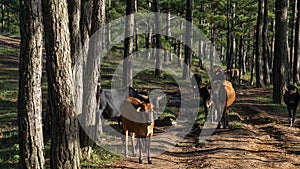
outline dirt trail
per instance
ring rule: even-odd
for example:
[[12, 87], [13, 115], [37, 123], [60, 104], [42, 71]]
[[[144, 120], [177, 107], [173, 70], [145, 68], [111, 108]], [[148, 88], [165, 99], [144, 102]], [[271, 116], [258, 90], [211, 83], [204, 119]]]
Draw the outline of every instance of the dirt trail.
[[274, 108], [269, 104], [264, 101], [257, 100], [258, 97], [264, 95], [271, 95], [271, 90], [259, 89], [246, 89], [237, 91], [237, 99], [231, 111], [237, 112], [242, 120], [243, 124], [243, 128], [217, 129], [214, 134], [208, 139], [206, 143], [200, 146], [196, 146], [194, 138], [186, 138], [177, 146], [167, 152], [153, 157], [153, 164], [139, 164], [137, 158], [128, 158], [124, 160], [115, 162], [112, 164], [99, 167], [108, 168], [170, 168], [214, 168], [218, 169], [235, 168], [247, 168], [251, 169], [256, 168], [300, 168], [300, 121], [296, 122], [295, 127], [289, 127], [287, 120], [287, 113]]

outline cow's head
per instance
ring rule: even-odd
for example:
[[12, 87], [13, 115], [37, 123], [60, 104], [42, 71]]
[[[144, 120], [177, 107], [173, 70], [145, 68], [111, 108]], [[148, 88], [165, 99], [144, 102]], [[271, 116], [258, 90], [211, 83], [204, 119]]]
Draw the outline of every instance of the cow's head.
[[151, 125], [154, 121], [154, 116], [155, 112], [157, 115], [157, 111], [156, 113], [153, 108], [154, 108], [154, 105], [150, 103], [143, 103], [143, 106], [142, 106], [145, 113], [146, 124], [149, 125]]
[[297, 87], [293, 85], [290, 85], [286, 87], [285, 90], [286, 90], [285, 92], [284, 99], [286, 103], [288, 103], [292, 104], [299, 101], [299, 96], [298, 89]]

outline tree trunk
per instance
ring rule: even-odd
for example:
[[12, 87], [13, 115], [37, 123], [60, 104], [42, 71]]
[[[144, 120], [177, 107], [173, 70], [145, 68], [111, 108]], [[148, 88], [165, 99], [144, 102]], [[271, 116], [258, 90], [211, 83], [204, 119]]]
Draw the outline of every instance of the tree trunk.
[[256, 43], [255, 47], [256, 53], [255, 64], [256, 82], [256, 87], [260, 87], [264, 86], [263, 79], [262, 65], [263, 47], [262, 49], [263, 43], [263, 34], [264, 8], [264, 0], [259, 0], [258, 11], [257, 21], [256, 28]]
[[296, 21], [295, 36], [295, 40], [294, 57], [293, 75], [293, 80], [295, 83], [300, 84], [300, 52], [300, 1], [297, 1], [297, 16]]
[[263, 67], [263, 73], [264, 83], [268, 85], [269, 83], [270, 85], [270, 77], [269, 68], [269, 64], [268, 57], [269, 59], [268, 42], [268, 5], [267, 1], [269, 0], [264, 0], [264, 12], [263, 29], [262, 35], [263, 37]]
[[291, 82], [293, 81], [294, 77], [293, 72], [293, 68], [294, 50], [295, 44], [294, 46], [295, 40], [295, 23], [297, 16], [297, 0], [293, 0], [292, 5], [292, 17], [290, 21], [291, 22], [291, 26], [290, 41], [289, 54], [288, 75], [288, 81]]
[[123, 74], [123, 87], [133, 86], [132, 77], [132, 58], [134, 39], [134, 35], [133, 37], [134, 31], [134, 14], [133, 16], [134, 10], [134, 5], [135, 0], [126, 0], [126, 21], [125, 32], [124, 51], [124, 55]]
[[156, 42], [156, 48], [157, 48], [155, 53], [156, 61], [155, 75], [159, 77], [162, 77], [162, 70], [161, 72], [162, 67], [162, 63], [160, 53], [161, 50], [159, 49], [162, 49], [162, 42], [160, 32], [160, 16], [159, 11], [160, 13], [159, 4], [159, 0], [155, 0], [153, 1], [155, 16], [155, 26], [156, 32], [155, 36]]
[[283, 101], [284, 87], [286, 86], [287, 78], [287, 59], [288, 53], [287, 55], [288, 50], [287, 39], [287, 31], [288, 27], [287, 20], [288, 13], [287, 15], [288, 7], [288, 1], [284, 0], [276, 0], [275, 6], [276, 8], [276, 13], [275, 34], [275, 47], [273, 67], [273, 99], [274, 103], [280, 103]]
[[150, 51], [151, 46], [152, 32], [152, 27], [149, 19], [147, 22], [147, 31], [145, 39], [146, 37], [146, 57], [149, 61], [151, 58], [151, 49]]
[[[81, 55], [80, 62], [78, 59], [78, 64], [80, 64], [78, 68], [81, 74], [78, 74], [78, 78], [82, 78], [78, 80], [81, 80], [80, 84], [82, 88], [81, 93], [82, 91], [81, 100], [81, 106], [80, 104], [81, 110], [81, 114], [85, 112], [83, 112], [84, 90], [84, 79], [83, 81], [84, 75], [84, 68], [87, 62], [88, 53], [89, 47], [90, 36], [92, 21], [93, 8], [91, 8], [91, 4], [93, 4], [93, 0], [88, 0], [84, 1], [81, 1], [81, 5], [80, 10], [81, 8], [80, 19], [80, 26], [81, 46]], [[80, 122], [80, 129], [79, 133], [80, 139], [81, 155], [81, 159], [90, 159], [92, 151], [92, 147], [94, 143], [88, 136], [86, 132], [83, 129], [88, 121], [89, 120], [84, 120]]]
[[[171, 36], [170, 33], [170, 23], [171, 17], [170, 10], [168, 10], [168, 14], [166, 16], [166, 23], [167, 21], [166, 30], [166, 35], [165, 40], [168, 41], [169, 41], [169, 36]], [[170, 56], [171, 53], [170, 52], [168, 49], [164, 49], [164, 62], [168, 62], [168, 61], [172, 62], [172, 58]]]
[[185, 46], [184, 51], [185, 55], [184, 62], [185, 63], [183, 67], [184, 68], [183, 70], [182, 79], [185, 80], [190, 78], [190, 70], [191, 66], [192, 50], [191, 48], [192, 44], [192, 0], [187, 0], [186, 3], [187, 3], [186, 10], [186, 25], [185, 42]]
[[1, 23], [2, 21], [2, 31], [1, 29], [2, 33], [5, 31], [5, 9], [4, 0], [2, 0], [1, 8], [2, 14]]
[[82, 87], [83, 83], [82, 79], [83, 59], [81, 51], [82, 49], [81, 44], [80, 23], [81, 7], [81, 0], [70, 0], [68, 1], [69, 5], [69, 22], [70, 38], [71, 52], [72, 62], [74, 81], [74, 95], [75, 111], [78, 115], [82, 113]]
[[[178, 44], [177, 42], [177, 49], [178, 63], [178, 67], [181, 68], [182, 66], [182, 62], [181, 64], [182, 58], [182, 44], [181, 46], [182, 42], [182, 35], [179, 35], [179, 40], [177, 40]], [[179, 25], [179, 30], [182, 30], [183, 24], [184, 23], [180, 20], [178, 24], [179, 24], [178, 27]], [[176, 41], [175, 42], [176, 44]]]
[[[134, 20], [135, 24], [134, 23], [135, 40], [134, 38], [135, 44], [135, 56], [138, 57], [139, 57], [139, 53], [138, 50], [139, 52], [138, 39], [139, 35], [138, 34], [138, 30], [139, 32], [137, 22], [138, 21]], [[139, 1], [135, 0], [134, 5], [134, 10], [136, 14], [138, 11], [138, 2]]]
[[226, 38], [227, 42], [226, 45], [227, 43], [226, 50], [226, 55], [227, 69], [230, 69], [232, 67], [231, 63], [232, 59], [231, 46], [231, 23], [230, 25], [231, 21], [231, 0], [227, 0], [227, 34]]
[[44, 19], [45, 31], [45, 40], [47, 56], [47, 70], [49, 90], [51, 110], [52, 127], [51, 148], [51, 160], [50, 164], [51, 168], [74, 168], [72, 169], [80, 168], [79, 154], [79, 146], [78, 123], [74, 103], [74, 93], [73, 89], [74, 85], [72, 70], [72, 65], [70, 49], [69, 22], [67, 1], [58, 1], [51, 0], [47, 1], [43, 1], [44, 16], [45, 20]]
[[42, 89], [41, 85], [42, 81], [42, 41], [43, 37], [42, 12], [42, 8], [41, 1], [27, 0], [21, 5], [20, 16], [21, 40], [20, 52], [19, 75], [20, 75], [19, 82], [18, 111], [18, 117], [20, 148], [20, 155], [19, 168], [44, 168], [44, 149], [42, 125]]
[[[250, 81], [250, 85], [253, 85], [254, 84], [254, 80], [255, 66], [255, 62], [256, 58], [255, 60], [256, 54], [255, 48], [253, 48], [253, 56], [252, 54], [253, 57], [251, 61], [251, 66], [250, 75], [251, 73]], [[256, 31], [255, 30], [257, 29], [254, 29], [254, 36], [252, 37], [256, 37]], [[256, 39], [253, 40], [253, 46], [256, 42]]]

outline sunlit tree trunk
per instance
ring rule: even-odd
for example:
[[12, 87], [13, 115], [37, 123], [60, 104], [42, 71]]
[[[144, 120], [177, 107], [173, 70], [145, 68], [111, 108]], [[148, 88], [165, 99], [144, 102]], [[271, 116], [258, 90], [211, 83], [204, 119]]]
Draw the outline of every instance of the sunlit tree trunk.
[[161, 26], [160, 25], [161, 21], [160, 20], [160, 13], [159, 15], [160, 9], [159, 4], [159, 0], [154, 0], [153, 3], [155, 15], [155, 29], [157, 33], [155, 35], [156, 45], [156, 49], [157, 49], [155, 53], [156, 61], [155, 75], [159, 77], [162, 77], [162, 70], [161, 72], [162, 67], [162, 63], [160, 53], [161, 50], [159, 49], [162, 49], [162, 41], [160, 33]]
[[133, 50], [134, 38], [133, 33], [134, 35], [134, 10], [135, 0], [126, 0], [126, 22], [125, 31], [124, 50], [124, 55], [123, 74], [123, 87], [133, 86], [132, 77], [132, 58]]
[[263, 28], [262, 36], [263, 40], [263, 73], [264, 83], [266, 84], [270, 84], [270, 80], [269, 65], [269, 53], [268, 48], [268, 27], [268, 5], [267, 1], [269, 0], [264, 0], [264, 11]]
[[192, 43], [192, 0], [187, 0], [186, 3], [187, 3], [186, 10], [186, 26], [185, 39], [185, 43], [184, 54], [185, 54], [183, 70], [182, 79], [186, 80], [187, 79], [190, 77], [191, 59], [192, 57], [192, 51], [191, 47]]
[[19, 80], [18, 112], [18, 114], [20, 155], [19, 168], [32, 168], [39, 169], [44, 168], [45, 159], [44, 158], [44, 149], [42, 123], [42, 85], [41, 87], [42, 79], [42, 51], [43, 45], [42, 41], [43, 37], [42, 12], [42, 8], [41, 1], [37, 0], [29, 0], [20, 5], [20, 26], [21, 38], [19, 72], [20, 77]]
[[300, 84], [300, 52], [300, 1], [296, 0], [295, 2], [298, 2], [296, 3], [297, 9], [296, 25], [295, 30], [295, 39], [294, 56], [293, 75], [293, 81], [298, 84]]
[[79, 136], [78, 123], [74, 103], [74, 89], [73, 91], [74, 83], [72, 69], [71, 50], [70, 45], [69, 24], [67, 0], [63, 0], [58, 2], [54, 0], [47, 1], [43, 1], [44, 17], [48, 19], [44, 21], [45, 27], [45, 41], [47, 57], [47, 69], [50, 103], [52, 124], [51, 147], [51, 160], [50, 164], [51, 168], [71, 168], [75, 169], [80, 167], [79, 154], [80, 156], [79, 145]]
[[284, 0], [276, 0], [275, 6], [276, 10], [276, 14], [275, 33], [275, 46], [273, 72], [273, 99], [274, 103], [281, 103], [283, 100], [284, 89], [286, 85], [287, 81], [287, 58], [288, 54], [287, 35], [288, 23], [287, 25], [288, 9], [288, 1]]
[[264, 0], [259, 0], [258, 11], [257, 21], [256, 28], [256, 43], [255, 47], [256, 51], [255, 65], [256, 81], [256, 87], [260, 87], [264, 86], [263, 79], [262, 65], [263, 47], [263, 29], [264, 11]]

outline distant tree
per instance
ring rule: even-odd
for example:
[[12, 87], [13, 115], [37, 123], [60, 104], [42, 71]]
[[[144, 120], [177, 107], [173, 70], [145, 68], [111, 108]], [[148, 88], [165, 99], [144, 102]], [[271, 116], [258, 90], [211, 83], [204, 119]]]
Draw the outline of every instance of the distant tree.
[[287, 41], [287, 32], [288, 26], [287, 22], [288, 14], [288, 1], [284, 0], [276, 0], [275, 6], [276, 10], [276, 14], [275, 33], [275, 47], [273, 67], [273, 99], [274, 103], [281, 103], [283, 100], [284, 89], [286, 85], [287, 81], [287, 70], [288, 72], [287, 65], [288, 48]]
[[42, 12], [42, 8], [41, 1], [37, 0], [27, 0], [20, 7], [20, 17], [21, 25], [20, 23], [21, 37], [21, 45], [19, 69], [20, 74], [19, 81], [18, 111], [18, 116], [20, 148], [20, 159], [19, 168], [44, 168], [44, 149], [42, 125], [42, 89], [41, 85], [42, 73], [42, 41], [43, 37]]
[[70, 45], [69, 24], [67, 0], [57, 1], [53, 0], [43, 1], [44, 29], [45, 27], [45, 41], [47, 57], [46, 61], [50, 102], [50, 108], [52, 124], [51, 126], [52, 130], [51, 141], [51, 157], [50, 168], [71, 168], [73, 169], [80, 168], [80, 162], [79, 157], [80, 153], [79, 148], [79, 136], [78, 123], [74, 103], [74, 93], [73, 89], [74, 85], [72, 69], [71, 50]]

